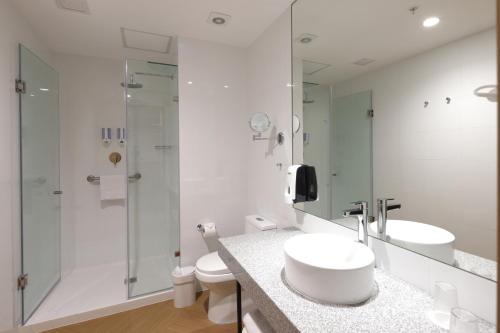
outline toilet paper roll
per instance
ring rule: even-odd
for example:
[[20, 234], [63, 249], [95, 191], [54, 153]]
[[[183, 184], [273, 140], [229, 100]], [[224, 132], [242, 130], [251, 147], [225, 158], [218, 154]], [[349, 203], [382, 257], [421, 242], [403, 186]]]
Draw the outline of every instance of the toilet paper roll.
[[212, 238], [217, 236], [217, 233], [215, 223], [205, 223], [204, 225], [203, 223], [203, 228], [204, 232], [202, 234], [204, 238]]

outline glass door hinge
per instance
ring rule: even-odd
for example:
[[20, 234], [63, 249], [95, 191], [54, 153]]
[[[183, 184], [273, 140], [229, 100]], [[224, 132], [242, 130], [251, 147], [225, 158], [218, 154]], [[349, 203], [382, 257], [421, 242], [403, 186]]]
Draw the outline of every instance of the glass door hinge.
[[16, 93], [22, 93], [22, 94], [26, 93], [26, 82], [22, 80], [18, 79], [15, 82], [15, 89]]
[[24, 290], [26, 287], [28, 283], [28, 274], [23, 274], [19, 276], [17, 280], [17, 289], [20, 290]]

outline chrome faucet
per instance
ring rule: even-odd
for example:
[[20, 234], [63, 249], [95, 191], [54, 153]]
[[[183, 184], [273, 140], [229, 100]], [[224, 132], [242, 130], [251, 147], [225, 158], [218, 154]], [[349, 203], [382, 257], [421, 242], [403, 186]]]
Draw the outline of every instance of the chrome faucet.
[[356, 208], [348, 209], [343, 211], [343, 216], [346, 217], [356, 216], [358, 219], [358, 241], [368, 246], [368, 202], [364, 201], [357, 201], [350, 204], [358, 206]]
[[386, 238], [387, 213], [388, 211], [402, 208], [401, 207], [401, 204], [393, 204], [389, 205], [388, 202], [389, 201], [395, 200], [391, 198], [383, 198], [381, 199], [377, 199], [377, 208], [378, 212], [377, 227], [377, 233], [379, 238], [385, 240]]

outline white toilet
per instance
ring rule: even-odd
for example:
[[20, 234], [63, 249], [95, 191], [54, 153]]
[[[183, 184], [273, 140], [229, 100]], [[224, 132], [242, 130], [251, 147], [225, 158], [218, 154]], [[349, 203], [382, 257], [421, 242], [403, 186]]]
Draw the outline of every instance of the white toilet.
[[[207, 224], [205, 229], [211, 229], [211, 232], [205, 231], [203, 227], [201, 231], [209, 249], [210, 253], [200, 258], [196, 263], [195, 275], [202, 285], [204, 287], [209, 290], [208, 319], [217, 324], [223, 324], [232, 323], [237, 320], [236, 305], [236, 282], [233, 275], [219, 256], [214, 242], [218, 237], [213, 224]], [[257, 215], [250, 215], [245, 217], [245, 233], [258, 232], [272, 230], [276, 229], [276, 224], [265, 219]], [[243, 309], [249, 301], [244, 300]]]

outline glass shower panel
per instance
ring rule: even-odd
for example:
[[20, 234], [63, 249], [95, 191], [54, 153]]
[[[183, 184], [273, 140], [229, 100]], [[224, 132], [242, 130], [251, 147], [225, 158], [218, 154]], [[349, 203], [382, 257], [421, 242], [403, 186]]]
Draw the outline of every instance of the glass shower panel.
[[372, 180], [372, 116], [370, 115], [372, 107], [372, 97], [371, 90], [333, 99], [332, 126], [332, 155], [331, 159], [332, 171], [332, 219], [342, 218], [344, 210], [352, 207], [351, 202], [364, 200], [369, 203], [370, 214], [373, 215]]
[[20, 94], [20, 123], [21, 169], [22, 265], [22, 275], [26, 274], [29, 282], [22, 291], [22, 320], [26, 322], [60, 278], [60, 207], [59, 174], [59, 144], [58, 73], [26, 48], [20, 45], [19, 49], [20, 63], [20, 78], [25, 84], [25, 91]]
[[167, 289], [172, 287], [171, 272], [178, 265], [179, 237], [179, 126], [177, 66], [128, 59], [126, 64], [127, 136], [127, 162], [128, 174], [141, 173], [141, 178], [128, 184], [128, 288], [129, 298]]

